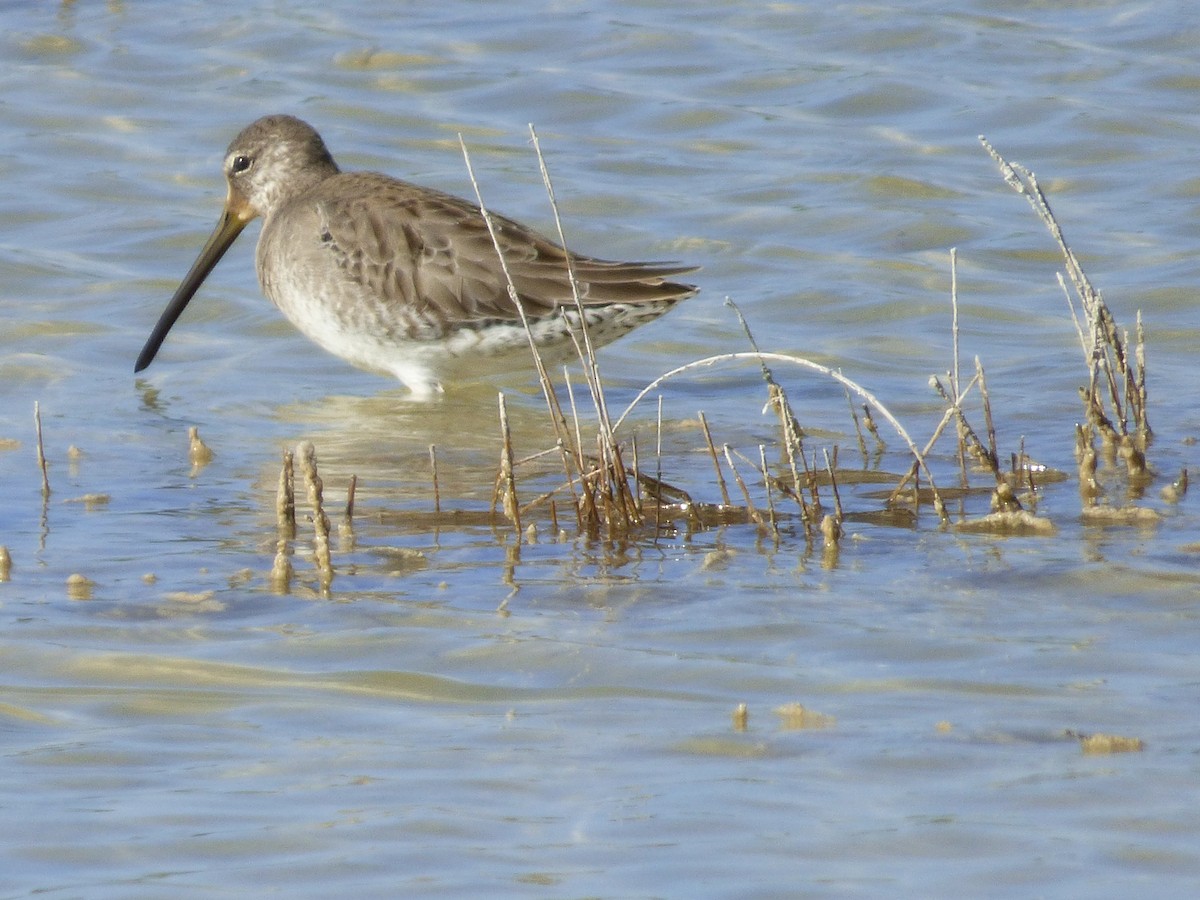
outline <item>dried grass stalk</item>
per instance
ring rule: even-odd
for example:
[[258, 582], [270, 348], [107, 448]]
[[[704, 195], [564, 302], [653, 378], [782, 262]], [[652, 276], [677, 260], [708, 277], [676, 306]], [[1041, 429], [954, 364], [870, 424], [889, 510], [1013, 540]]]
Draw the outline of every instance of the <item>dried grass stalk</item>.
[[513, 525], [515, 531], [519, 538], [521, 531], [520, 511], [518, 503], [513, 458], [513, 450], [505, 397], [501, 392], [498, 397], [500, 423], [502, 442], [500, 469], [497, 481], [497, 489], [504, 515]]
[[310, 442], [306, 441], [297, 446], [295, 455], [305, 480], [308, 501], [312, 509], [312, 516], [314, 528], [314, 558], [320, 579], [321, 590], [327, 593], [332, 583], [333, 572], [329, 539], [330, 531], [330, 522], [323, 508], [323, 483], [317, 468], [315, 446]]
[[759, 444], [760, 467], [766, 496], [770, 526], [775, 537], [779, 538], [778, 518], [774, 503], [772, 487], [772, 482], [765, 457], [765, 445]]
[[[766, 523], [754, 505], [748, 489], [733, 460], [731, 450], [728, 444], [723, 444], [723, 454], [737, 484], [742, 493], [746, 507], [747, 514], [752, 522], [757, 525], [760, 530], [766, 530]], [[728, 497], [726, 497], [725, 506], [731, 507]]]
[[699, 411], [698, 416], [708, 452], [713, 463], [722, 499], [723, 506], [728, 507], [732, 505], [726, 483], [722, 472], [709, 426], [704, 411]]
[[[1075, 318], [1089, 372], [1089, 384], [1083, 396], [1086, 414], [1104, 440], [1115, 442], [1121, 436], [1129, 433], [1129, 421], [1133, 420], [1136, 439], [1144, 447], [1152, 436], [1146, 411], [1147, 399], [1144, 356], [1138, 353], [1136, 363], [1129, 360], [1125, 340], [1111, 312], [1098, 291], [1093, 287], [1074, 253], [1066, 242], [1061, 228], [1034, 174], [1022, 165], [1006, 161], [981, 135], [980, 142], [999, 167], [1003, 178], [1016, 192], [1024, 196], [1050, 232], [1064, 258], [1067, 275], [1077, 295], [1087, 328], [1087, 337]], [[1112, 414], [1105, 414], [1103, 397], [1107, 394]], [[1139, 324], [1138, 344], [1143, 340]], [[1067, 295], [1074, 319], [1074, 307]]]
[[294, 454], [290, 449], [283, 452], [282, 463], [276, 497], [277, 528], [281, 536], [288, 539], [295, 537], [296, 531], [295, 497], [294, 490]]
[[44, 501], [50, 496], [51, 490], [48, 477], [48, 465], [44, 450], [42, 426], [39, 401], [34, 401], [34, 418], [36, 441], [36, 458], [41, 477], [41, 490]]
[[441, 502], [436, 449], [436, 445], [430, 444], [428, 449], [430, 461], [435, 513], [440, 515], [441, 509]]

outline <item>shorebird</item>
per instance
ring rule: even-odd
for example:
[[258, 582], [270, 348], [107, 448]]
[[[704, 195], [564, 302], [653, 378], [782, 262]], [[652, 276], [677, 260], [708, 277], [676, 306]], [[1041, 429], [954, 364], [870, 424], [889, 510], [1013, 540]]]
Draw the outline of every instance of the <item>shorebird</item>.
[[340, 171], [317, 131], [293, 116], [273, 115], [258, 119], [235, 136], [223, 160], [228, 192], [218, 223], [156, 324], [135, 364], [135, 373], [149, 366], [176, 320], [216, 264], [251, 220], [264, 219], [255, 257], [261, 291], [314, 343], [360, 368], [395, 376], [419, 398], [441, 391], [444, 382], [531, 365], [530, 335], [546, 363], [574, 358], [580, 318], [567, 265], [573, 271], [592, 346], [600, 346], [657, 317], [698, 290], [667, 279], [696, 269], [669, 263], [619, 262], [577, 255], [514, 220], [490, 213], [499, 246], [529, 325], [528, 333], [510, 296], [504, 269], [479, 207], [458, 197], [377, 173]]

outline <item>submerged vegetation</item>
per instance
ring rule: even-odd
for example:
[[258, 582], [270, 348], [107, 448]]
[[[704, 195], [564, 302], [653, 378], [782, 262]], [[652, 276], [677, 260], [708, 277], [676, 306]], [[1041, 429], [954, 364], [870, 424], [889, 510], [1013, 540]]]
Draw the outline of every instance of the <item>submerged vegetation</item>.
[[[549, 445], [529, 454], [518, 452], [503, 392], [497, 397], [500, 456], [489, 510], [457, 508], [439, 484], [438, 447], [429, 446], [433, 510], [405, 513], [406, 523], [432, 529], [482, 525], [510, 534], [514, 547], [548, 533], [557, 541], [576, 535], [607, 542], [654, 542], [662, 535], [731, 525], [753, 528], [759, 540], [799, 539], [809, 554], [819, 548], [824, 564], [834, 565], [850, 521], [913, 528], [924, 516], [946, 529], [983, 534], [1053, 536], [1061, 523], [1038, 510], [1046, 486], [1072, 477], [1031, 460], [1023, 446], [1000, 448], [985, 368], [978, 356], [969, 367], [960, 366], [957, 253], [949, 251], [952, 357], [948, 370], [931, 376], [928, 384], [944, 409], [922, 445], [876, 395], [842, 373], [799, 356], [761, 350], [746, 319], [732, 300], [725, 301], [740, 325], [748, 349], [691, 361], [655, 378], [615, 417], [610, 410], [584, 315], [574, 336], [584, 383], [554, 382], [530, 340], [544, 402]], [[1032, 171], [1006, 160], [981, 137], [1007, 184], [1027, 199], [1049, 230], [1064, 260], [1065, 276], [1058, 276], [1080, 343], [1087, 380], [1078, 388], [1082, 408], [1072, 436], [1083, 524], [1152, 524], [1161, 514], [1141, 502], [1155, 477], [1147, 458], [1153, 436], [1149, 421], [1145, 342], [1140, 314], [1131, 340], [1084, 273]], [[759, 369], [763, 393], [746, 402], [774, 416], [774, 440], [743, 448], [722, 441], [701, 409], [695, 415], [695, 450], [711, 462], [716, 499], [700, 499], [672, 476], [672, 461], [664, 458], [664, 389], [699, 372], [750, 363]], [[277, 489], [274, 559], [267, 581], [274, 592], [290, 592], [295, 575], [291, 559], [299, 541], [309, 543], [319, 594], [328, 595], [335, 577], [337, 551], [354, 546], [356, 478], [351, 477], [335, 540], [312, 442], [285, 453]], [[799, 369], [842, 387], [849, 421], [839, 434], [855, 448], [847, 454], [839, 444], [818, 447], [797, 413], [781, 375]], [[189, 433], [189, 458], [196, 476], [214, 456], [193, 427]], [[44, 504], [49, 501], [51, 486], [42, 445], [40, 408], [34, 414]], [[1187, 491], [1188, 477], [1185, 469], [1161, 492], [1164, 502], [1177, 502]], [[561, 243], [566, 244], [550, 179], [531, 131]], [[297, 526], [297, 487], [302, 487], [312, 537]], [[907, 468], [888, 473], [877, 466], [886, 453], [888, 460], [908, 460]], [[897, 435], [905, 455], [889, 454], [886, 433]], [[12, 563], [0, 546], [0, 580], [8, 579]], [[492, 222], [471, 172], [472, 183], [490, 230]], [[644, 410], [648, 402], [656, 402], [651, 428]], [[510, 279], [509, 292], [519, 309], [520, 301]], [[856, 449], [862, 465], [846, 462]]]
[[[518, 545], [548, 531], [559, 539], [574, 533], [605, 541], [654, 541], [662, 534], [741, 524], [777, 543], [784, 534], [798, 536], [810, 550], [819, 546], [827, 562], [835, 562], [847, 521], [913, 526], [926, 514], [941, 527], [972, 533], [1054, 536], [1059, 526], [1037, 508], [1046, 486], [1071, 479], [1069, 473], [1044, 467], [1025, 453], [1024, 440], [1015, 448], [1000, 448], [983, 360], [975, 358], [969, 374], [960, 369], [957, 253], [950, 251], [950, 298], [953, 358], [947, 371], [930, 377], [930, 386], [945, 408], [922, 446], [878, 397], [842, 373], [801, 357], [760, 350], [748, 323], [732, 300], [725, 301], [740, 323], [749, 349], [696, 360], [658, 376], [618, 416], [612, 416], [586, 326], [575, 336], [585, 384], [555, 384], [532, 343], [552, 445], [524, 456], [515, 448], [504, 393], [498, 397], [500, 456], [490, 510], [469, 512], [446, 505], [438, 479], [437, 447], [429, 448], [434, 509], [419, 520], [430, 528], [482, 524], [510, 531]], [[1050, 232], [1065, 261], [1066, 278], [1059, 277], [1078, 336], [1088, 379], [1080, 388], [1081, 416], [1073, 429], [1082, 521], [1088, 524], [1146, 524], [1161, 514], [1139, 502], [1154, 478], [1146, 459], [1153, 437], [1149, 422], [1144, 333], [1139, 315], [1132, 343], [1083, 271], [1032, 172], [1006, 160], [981, 137], [1008, 185], [1027, 198]], [[776, 442], [742, 449], [719, 441], [702, 410], [696, 413], [697, 450], [710, 460], [719, 501], [701, 500], [672, 480], [663, 457], [663, 387], [698, 371], [750, 362], [760, 369], [764, 394], [753, 402], [776, 419]], [[843, 464], [839, 445], [814, 449], [777, 370], [798, 368], [841, 385], [846, 397], [852, 438], [864, 465]], [[334, 572], [314, 453], [310, 444], [300, 448], [314, 527], [314, 559], [323, 589], [328, 590]], [[272, 583], [282, 588], [291, 576], [285, 548], [295, 528], [289, 451], [280, 480], [280, 541]], [[878, 421], [896, 434], [912, 459], [907, 470], [889, 475], [865, 464], [888, 449]], [[645, 447], [626, 425], [652, 396], [656, 401], [652, 447]], [[847, 508], [842, 494], [850, 486], [873, 486], [855, 499], [868, 501], [864, 508]], [[1177, 501], [1187, 490], [1186, 469], [1162, 494], [1167, 501]], [[939, 486], [928, 461], [939, 459], [944, 479], [956, 474], [956, 484]], [[989, 496], [986, 513], [967, 500]], [[352, 494], [342, 527], [352, 529]], [[542, 173], [553, 206], [554, 193], [543, 164]], [[938, 449], [953, 434], [954, 447]]]

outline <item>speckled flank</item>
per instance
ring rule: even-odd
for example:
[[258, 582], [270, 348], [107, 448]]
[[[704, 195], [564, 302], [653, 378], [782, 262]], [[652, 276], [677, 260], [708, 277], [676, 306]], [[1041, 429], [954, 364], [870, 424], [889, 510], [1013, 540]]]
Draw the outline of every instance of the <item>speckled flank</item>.
[[[512, 219], [492, 214], [496, 245], [478, 208], [462, 199], [376, 173], [341, 173], [315, 129], [291, 116], [266, 116], [247, 127], [231, 143], [224, 161], [229, 194], [218, 226], [163, 314], [137, 363], [138, 371], [150, 363], [174, 321], [247, 222], [260, 215], [264, 220], [256, 256], [261, 289], [296, 327], [319, 346], [361, 368], [393, 375], [419, 396], [439, 392], [444, 381], [476, 371], [502, 371], [531, 365], [529, 338], [555, 362], [571, 357], [580, 317], [570, 279], [573, 272], [593, 346], [601, 346], [665, 312], [697, 291], [693, 286], [666, 280], [694, 268], [670, 264], [608, 261], [574, 254]], [[512, 302], [497, 243], [530, 326], [528, 335]]]

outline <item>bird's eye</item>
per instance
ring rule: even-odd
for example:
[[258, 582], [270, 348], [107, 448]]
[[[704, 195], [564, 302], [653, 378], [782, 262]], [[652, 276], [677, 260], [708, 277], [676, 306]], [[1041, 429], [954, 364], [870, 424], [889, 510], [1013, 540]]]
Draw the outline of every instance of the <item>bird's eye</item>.
[[243, 155], [237, 155], [232, 161], [230, 167], [231, 174], [238, 174], [244, 172], [250, 168], [252, 164], [252, 160], [249, 156]]

